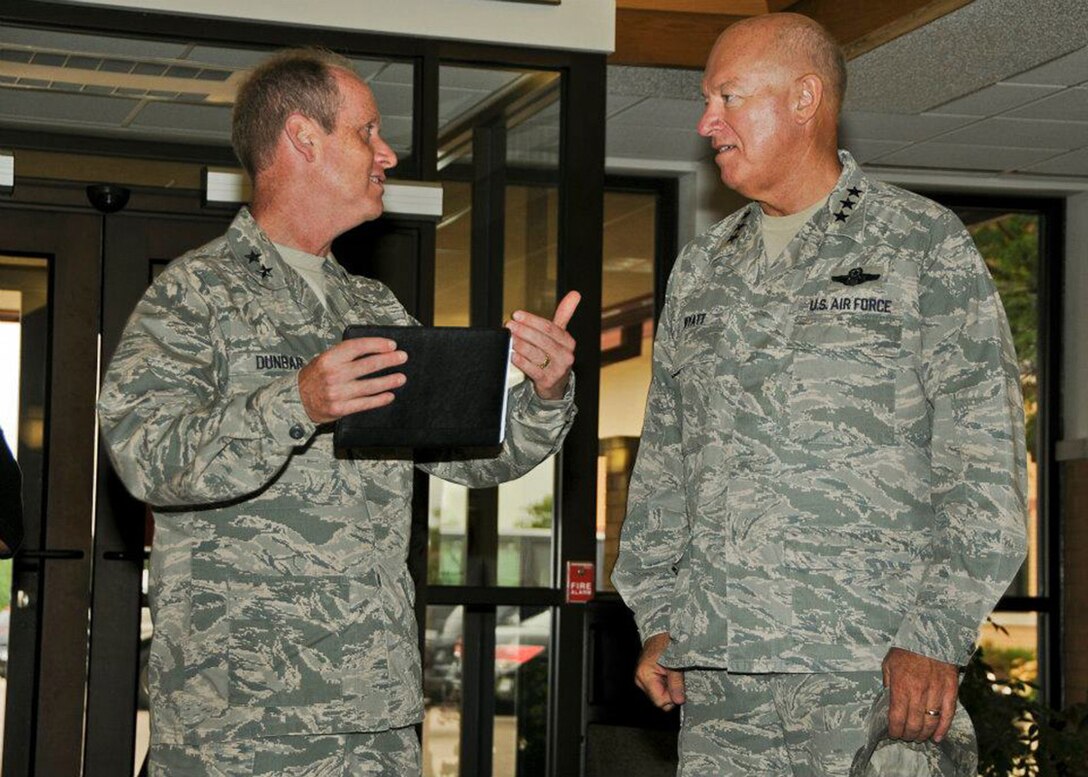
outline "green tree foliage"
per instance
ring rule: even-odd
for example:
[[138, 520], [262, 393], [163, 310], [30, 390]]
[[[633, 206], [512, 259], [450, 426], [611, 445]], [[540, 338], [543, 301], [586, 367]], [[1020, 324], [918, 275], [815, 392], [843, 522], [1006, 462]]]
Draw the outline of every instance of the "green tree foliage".
[[1038, 397], [1037, 388], [1037, 375], [1039, 224], [1037, 215], [1021, 213], [1009, 213], [972, 224], [969, 230], [994, 279], [1008, 318], [1020, 367], [1021, 381], [1024, 396], [1029, 456], [1034, 454]]

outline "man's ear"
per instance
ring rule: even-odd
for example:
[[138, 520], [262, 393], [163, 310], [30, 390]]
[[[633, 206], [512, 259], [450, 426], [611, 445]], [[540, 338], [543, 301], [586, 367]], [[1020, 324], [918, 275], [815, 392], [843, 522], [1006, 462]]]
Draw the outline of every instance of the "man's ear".
[[795, 115], [799, 123], [806, 123], [814, 118], [823, 100], [824, 85], [821, 78], [815, 74], [808, 74], [798, 79], [795, 83]]
[[293, 113], [287, 118], [284, 128], [284, 134], [288, 142], [294, 151], [305, 157], [307, 161], [313, 161], [315, 157], [315, 141], [320, 135], [317, 125], [311, 120], [299, 113]]

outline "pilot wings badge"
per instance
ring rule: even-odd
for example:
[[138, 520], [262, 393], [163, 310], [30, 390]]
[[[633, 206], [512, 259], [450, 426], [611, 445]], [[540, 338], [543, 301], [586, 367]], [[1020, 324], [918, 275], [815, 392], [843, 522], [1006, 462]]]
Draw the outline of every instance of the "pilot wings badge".
[[847, 286], [854, 286], [879, 279], [881, 276], [878, 274], [867, 273], [860, 267], [852, 268], [846, 275], [835, 275], [831, 277], [832, 280]]

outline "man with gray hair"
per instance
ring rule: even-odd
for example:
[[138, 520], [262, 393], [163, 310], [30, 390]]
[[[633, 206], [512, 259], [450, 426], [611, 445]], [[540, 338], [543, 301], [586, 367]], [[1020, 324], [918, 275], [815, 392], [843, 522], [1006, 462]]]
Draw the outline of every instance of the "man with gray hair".
[[613, 582], [635, 614], [644, 645], [635, 680], [659, 707], [683, 706], [679, 772], [683, 777], [741, 775], [848, 775], [856, 752], [868, 759], [871, 716], [879, 715], [897, 749], [917, 751], [921, 770], [955, 723], [958, 666], [967, 663], [980, 625], [1016, 573], [1025, 555], [1025, 442], [1018, 368], [1001, 302], [971, 238], [953, 214], [929, 200], [871, 179], [836, 142], [846, 77], [842, 54], [825, 30], [803, 15], [769, 13], [725, 30], [710, 53], [702, 84], [706, 107], [697, 130], [711, 142], [724, 184], [754, 201], [710, 228], [684, 249], [672, 273], [655, 343], [652, 382]]
[[[412, 584], [407, 568], [413, 465], [411, 458], [347, 456], [333, 448], [331, 421], [388, 404], [404, 381], [403, 373], [374, 374], [405, 363], [406, 355], [389, 339], [363, 338], [339, 342], [347, 323], [415, 324], [385, 285], [346, 273], [329, 251], [334, 237], [382, 214], [386, 174], [397, 158], [380, 134], [381, 119], [373, 94], [347, 61], [326, 51], [284, 51], [257, 67], [240, 89], [234, 111], [233, 144], [253, 183], [252, 204], [241, 210], [224, 236], [175, 260], [138, 303], [105, 376], [99, 406], [102, 432], [116, 470], [133, 495], [151, 504], [156, 515], [149, 590], [155, 628], [149, 664], [152, 775], [412, 775], [422, 771], [415, 725], [423, 718], [422, 691]], [[510, 391], [504, 446], [493, 458], [439, 462], [422, 467], [429, 473], [472, 487], [492, 486], [521, 475], [558, 450], [573, 419], [573, 338], [564, 330], [579, 300], [573, 291], [560, 304], [552, 321], [519, 310], [512, 315], [513, 362], [530, 379]]]

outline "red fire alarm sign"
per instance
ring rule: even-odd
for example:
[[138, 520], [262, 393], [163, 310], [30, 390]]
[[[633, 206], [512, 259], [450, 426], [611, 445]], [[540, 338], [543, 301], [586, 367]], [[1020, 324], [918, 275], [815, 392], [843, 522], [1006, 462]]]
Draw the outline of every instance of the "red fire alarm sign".
[[593, 599], [595, 585], [594, 562], [581, 562], [567, 561], [567, 592], [566, 599], [567, 603], [584, 603]]

